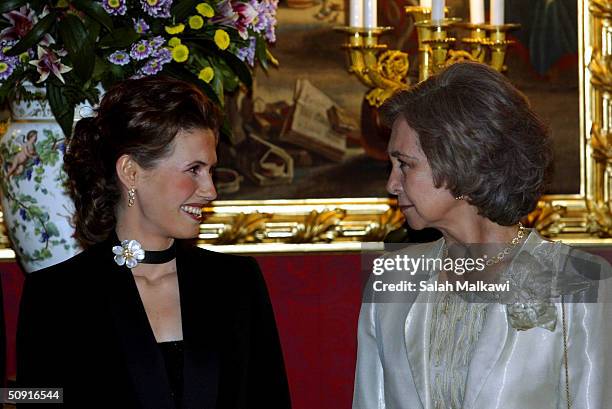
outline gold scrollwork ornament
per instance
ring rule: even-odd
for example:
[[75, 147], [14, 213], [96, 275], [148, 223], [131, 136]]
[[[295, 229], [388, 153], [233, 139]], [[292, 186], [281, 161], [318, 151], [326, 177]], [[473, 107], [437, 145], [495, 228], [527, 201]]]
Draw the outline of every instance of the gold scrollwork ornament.
[[346, 210], [338, 209], [320, 212], [313, 210], [305, 218], [303, 223], [299, 223], [294, 230], [294, 234], [289, 241], [291, 243], [306, 243], [329, 242], [333, 241], [338, 235], [339, 229], [339, 223], [343, 220], [346, 215]]
[[223, 230], [213, 244], [223, 245], [261, 242], [265, 236], [266, 226], [266, 222], [272, 218], [273, 214], [255, 212], [249, 214], [241, 213], [234, 217], [231, 223], [226, 224]]

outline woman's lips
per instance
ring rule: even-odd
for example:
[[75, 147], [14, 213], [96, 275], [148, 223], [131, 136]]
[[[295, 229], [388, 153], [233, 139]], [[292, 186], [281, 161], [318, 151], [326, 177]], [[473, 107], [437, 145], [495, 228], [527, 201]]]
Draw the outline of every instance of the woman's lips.
[[404, 211], [410, 208], [414, 207], [414, 205], [401, 205], [399, 206], [401, 211]]

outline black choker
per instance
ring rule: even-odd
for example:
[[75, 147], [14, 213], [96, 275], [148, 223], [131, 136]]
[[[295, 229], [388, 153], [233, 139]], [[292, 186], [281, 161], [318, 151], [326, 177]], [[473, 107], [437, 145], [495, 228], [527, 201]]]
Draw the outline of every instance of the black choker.
[[115, 246], [111, 249], [115, 255], [114, 258], [115, 262], [120, 266], [125, 264], [129, 268], [135, 268], [139, 263], [152, 264], [161, 264], [166, 263], [172, 260], [176, 257], [176, 240], [174, 240], [172, 245], [167, 250], [157, 251], [143, 250], [139, 242], [135, 240], [123, 240], [120, 246]]

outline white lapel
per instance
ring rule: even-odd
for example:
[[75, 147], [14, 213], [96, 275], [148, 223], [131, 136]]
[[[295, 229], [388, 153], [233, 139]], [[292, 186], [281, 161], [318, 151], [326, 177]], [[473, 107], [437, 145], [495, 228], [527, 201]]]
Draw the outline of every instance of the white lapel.
[[[417, 297], [405, 320], [404, 333], [407, 356], [410, 368], [415, 385], [424, 409], [432, 409], [430, 386], [429, 355], [430, 331], [432, 313], [431, 292], [421, 292]], [[430, 280], [436, 281], [437, 277]]]
[[464, 396], [463, 408], [467, 409], [472, 408], [492, 370], [504, 354], [504, 351], [507, 346], [512, 344], [516, 335], [516, 331], [509, 326], [506, 311], [506, 306], [501, 304], [496, 303], [488, 306], [487, 316], [472, 355], [472, 359], [470, 363]]
[[[494, 303], [489, 305], [486, 319], [480, 334], [470, 362], [464, 397], [463, 409], [472, 409], [492, 370], [501, 358], [507, 355], [506, 350], [514, 344], [518, 332], [510, 326], [505, 304]], [[535, 230], [531, 229], [519, 251], [526, 251], [533, 255], [535, 247], [546, 241]]]
[[[404, 325], [404, 335], [407, 357], [414, 382], [420, 399], [424, 409], [432, 409], [429, 363], [429, 356], [430, 332], [432, 313], [433, 292], [420, 292], [416, 298], [406, 317]], [[444, 240], [438, 240], [432, 248], [431, 252], [424, 256], [433, 258], [441, 256], [444, 244]], [[428, 278], [428, 283], [435, 283], [438, 277], [437, 273]]]

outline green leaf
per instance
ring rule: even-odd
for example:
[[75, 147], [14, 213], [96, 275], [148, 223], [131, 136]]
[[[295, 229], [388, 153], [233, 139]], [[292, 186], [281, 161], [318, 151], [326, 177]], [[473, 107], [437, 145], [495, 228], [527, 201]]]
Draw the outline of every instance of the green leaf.
[[92, 74], [92, 78], [94, 79], [94, 82], [97, 82], [102, 78], [103, 74], [109, 70], [109, 66], [108, 62], [98, 56], [95, 56], [94, 70]]
[[75, 72], [83, 81], [87, 81], [91, 76], [94, 67], [95, 55], [89, 41], [89, 34], [86, 29], [80, 18], [73, 14], [66, 14], [59, 24], [59, 34], [64, 43], [74, 67]]
[[202, 0], [186, 0], [184, 1], [177, 1], [171, 9], [171, 14], [175, 19], [176, 23], [182, 22], [188, 15], [192, 13], [196, 5]]
[[112, 20], [110, 16], [99, 3], [89, 0], [72, 0], [72, 4], [79, 10], [83, 12], [93, 19], [101, 24], [109, 31], [113, 31], [113, 24]]
[[50, 80], [52, 81], [47, 81], [47, 96], [51, 110], [54, 115], [64, 134], [68, 139], [71, 135], [74, 116], [75, 103], [70, 103], [64, 94], [64, 87], [58, 85], [56, 81]]
[[252, 78], [251, 71], [246, 63], [241, 60], [236, 56], [230, 52], [223, 51], [223, 60], [232, 70], [238, 77], [242, 83], [250, 89], [252, 88]]
[[47, 233], [50, 237], [55, 236], [60, 236], [59, 230], [56, 225], [52, 222], [50, 222], [46, 225]]
[[97, 22], [85, 14], [82, 19], [83, 23], [88, 31], [88, 40], [90, 44], [96, 44], [98, 40], [99, 34], [100, 36], [101, 25]]
[[196, 50], [201, 53], [210, 56], [216, 56], [223, 60], [238, 77], [242, 83], [250, 89], [252, 86], [252, 76], [250, 68], [245, 63], [232, 53], [226, 50], [220, 50], [213, 41], [207, 40], [202, 40], [198, 39], [198, 43], [187, 43], [189, 48]]
[[131, 45], [140, 38], [139, 34], [131, 27], [122, 27], [112, 31], [112, 32], [105, 36], [100, 40], [99, 45], [102, 48], [123, 48]]
[[186, 81], [195, 85], [199, 87], [213, 102], [219, 106], [222, 106], [222, 104], [211, 86], [198, 78], [197, 76], [182, 66], [176, 66], [176, 64], [166, 64], [164, 67], [163, 72], [168, 75], [172, 77]]
[[263, 69], [266, 71], [268, 70], [268, 63], [267, 61], [268, 57], [266, 51], [266, 44], [264, 40], [260, 37], [257, 37], [256, 44], [256, 56], [260, 63]]
[[51, 12], [37, 23], [17, 44], [4, 54], [11, 56], [16, 56], [26, 51], [39, 42], [46, 33], [50, 30], [52, 26], [57, 20], [57, 12]]
[[2, 0], [2, 2], [0, 2], [0, 13], [5, 13], [18, 8], [28, 3], [28, 0]]
[[218, 97], [220, 101], [224, 101], [223, 75], [220, 70], [218, 70], [215, 66], [211, 64], [212, 67], [214, 71], [214, 75], [211, 82], [212, 87], [214, 91]]

